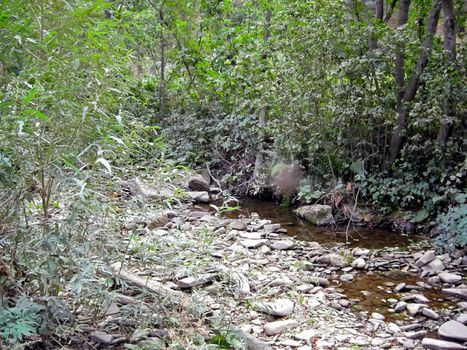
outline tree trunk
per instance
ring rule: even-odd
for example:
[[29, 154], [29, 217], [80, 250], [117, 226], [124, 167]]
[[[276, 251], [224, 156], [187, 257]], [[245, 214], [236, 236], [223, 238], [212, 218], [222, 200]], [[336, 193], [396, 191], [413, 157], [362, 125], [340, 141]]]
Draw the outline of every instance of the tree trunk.
[[[404, 143], [403, 134], [406, 130], [407, 124], [408, 109], [407, 104], [413, 101], [417, 91], [421, 75], [428, 64], [429, 54], [432, 46], [433, 38], [437, 28], [442, 0], [434, 0], [432, 4], [426, 29], [426, 36], [423, 42], [420, 54], [419, 55], [415, 71], [410, 78], [407, 88], [404, 93], [403, 85], [404, 83], [404, 60], [403, 47], [399, 48], [396, 58], [396, 69], [395, 73], [397, 100], [396, 107], [396, 124], [393, 131], [389, 148], [389, 153], [385, 161], [384, 169], [388, 171], [399, 155]], [[402, 0], [399, 9], [399, 26], [403, 25], [407, 22], [407, 18], [410, 0]]]
[[[258, 119], [259, 131], [259, 139], [255, 161], [255, 165], [253, 175], [253, 180], [257, 179], [261, 175], [264, 161], [264, 130], [266, 126], [266, 122], [267, 106], [263, 105], [259, 111]], [[270, 33], [270, 27], [271, 17], [272, 13], [270, 8], [266, 11], [265, 22], [265, 27], [264, 31], [263, 40], [265, 44], [269, 41]], [[263, 60], [267, 60], [267, 51], [263, 56]]]
[[[443, 3], [444, 25], [444, 41], [443, 45], [448, 65], [448, 72], [455, 66], [456, 52], [456, 26], [453, 2], [452, 0], [444, 0]], [[443, 100], [443, 113], [441, 119], [440, 127], [438, 135], [438, 141], [441, 147], [445, 146], [452, 131], [451, 121], [455, 114], [455, 108], [452, 99], [452, 92], [448, 82], [446, 80], [445, 85], [445, 90]]]
[[[166, 97], [165, 74], [166, 61], [165, 52], [165, 47], [166, 45], [163, 25], [161, 24], [160, 31], [160, 50], [161, 54], [160, 63], [160, 71], [159, 94], [159, 104], [160, 118], [165, 120], [166, 112]], [[159, 12], [161, 22], [163, 24], [163, 12], [161, 8]]]

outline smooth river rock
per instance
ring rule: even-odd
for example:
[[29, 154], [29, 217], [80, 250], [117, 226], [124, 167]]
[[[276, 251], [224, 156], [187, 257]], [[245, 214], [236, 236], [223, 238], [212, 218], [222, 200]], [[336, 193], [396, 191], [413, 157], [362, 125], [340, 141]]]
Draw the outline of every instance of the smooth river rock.
[[296, 215], [317, 226], [333, 224], [334, 220], [332, 213], [332, 207], [327, 205], [320, 205], [312, 205], [302, 206], [298, 208], [294, 211]]
[[290, 299], [281, 298], [283, 299], [278, 299], [272, 302], [265, 302], [253, 303], [256, 310], [275, 316], [279, 316], [282, 317], [290, 315], [294, 309], [294, 304]]
[[426, 349], [439, 350], [466, 350], [467, 348], [467, 347], [460, 344], [448, 341], [441, 340], [429, 338], [424, 338], [422, 342], [422, 346]]
[[431, 251], [426, 251], [421, 258], [416, 261], [415, 264], [417, 267], [421, 267], [427, 264], [436, 259], [435, 251], [433, 250], [429, 250]]
[[462, 276], [459, 275], [446, 272], [442, 272], [438, 274], [438, 276], [443, 282], [448, 283], [456, 283], [462, 280]]
[[466, 326], [461, 323], [454, 320], [450, 320], [442, 325], [441, 326], [438, 330], [438, 334], [443, 337], [453, 339], [459, 341], [463, 341], [461, 342], [467, 341], [467, 326]]
[[292, 248], [295, 244], [293, 241], [289, 240], [278, 240], [280, 241], [275, 241], [270, 247], [276, 250], [286, 250]]
[[279, 334], [284, 330], [298, 327], [299, 323], [295, 320], [280, 320], [282, 321], [278, 321], [267, 323], [265, 324], [264, 329], [266, 334], [270, 335], [274, 335]]
[[442, 289], [442, 292], [448, 295], [456, 297], [467, 300], [467, 288], [444, 288], [446, 289]]

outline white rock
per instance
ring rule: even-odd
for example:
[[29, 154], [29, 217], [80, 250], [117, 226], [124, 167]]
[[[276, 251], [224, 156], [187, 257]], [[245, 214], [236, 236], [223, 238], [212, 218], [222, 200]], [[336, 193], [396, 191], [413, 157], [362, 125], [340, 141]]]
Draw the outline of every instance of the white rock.
[[290, 329], [298, 327], [299, 323], [295, 320], [280, 320], [282, 321], [278, 321], [267, 323], [264, 325], [264, 329], [267, 335], [274, 335], [279, 334], [286, 329]]
[[427, 305], [425, 304], [424, 304], [411, 303], [407, 304], [407, 312], [412, 316], [416, 316], [420, 311], [422, 307], [427, 307]]
[[265, 239], [258, 239], [260, 240], [254, 239], [255, 240], [249, 239], [239, 240], [239, 244], [246, 248], [257, 248], [267, 243], [267, 240]]
[[251, 240], [258, 240], [262, 238], [262, 233], [260, 232], [247, 232], [243, 231], [239, 233], [240, 238]]
[[316, 330], [312, 329], [307, 329], [309, 330], [305, 330], [295, 335], [294, 337], [301, 340], [309, 341], [312, 337], [316, 336], [317, 332]]
[[425, 316], [434, 320], [437, 320], [439, 318], [439, 314], [432, 310], [428, 308], [422, 308], [422, 309], [421, 313]]
[[254, 303], [255, 309], [261, 312], [276, 316], [284, 317], [289, 315], [293, 312], [294, 308], [294, 303], [288, 299], [283, 298], [270, 302], [264, 302]]
[[286, 250], [292, 248], [295, 244], [293, 241], [289, 240], [282, 240], [278, 241], [275, 241], [270, 247], [276, 250]]
[[424, 338], [422, 342], [422, 346], [427, 349], [436, 350], [466, 350], [467, 348], [467, 347], [457, 343], [441, 340], [429, 338]]
[[434, 249], [429, 251], [425, 252], [422, 257], [415, 262], [415, 264], [417, 267], [421, 267], [429, 263], [435, 259], [436, 257]]
[[374, 311], [371, 315], [372, 318], [378, 320], [384, 320], [385, 318], [385, 316], [379, 313], [375, 312]]
[[358, 269], [363, 269], [365, 267], [366, 263], [364, 259], [362, 258], [357, 258], [352, 262], [351, 266]]
[[434, 272], [436, 273], [444, 270], [445, 268], [445, 266], [443, 262], [439, 259], [434, 259], [434, 260], [427, 264], [421, 267], [423, 271]]
[[456, 283], [462, 280], [462, 276], [459, 275], [446, 272], [442, 272], [438, 274], [438, 276], [443, 282], [448, 283]]
[[438, 330], [438, 334], [446, 338], [454, 339], [458, 341], [463, 341], [461, 342], [467, 341], [467, 326], [466, 326], [459, 322], [452, 320], [443, 324]]

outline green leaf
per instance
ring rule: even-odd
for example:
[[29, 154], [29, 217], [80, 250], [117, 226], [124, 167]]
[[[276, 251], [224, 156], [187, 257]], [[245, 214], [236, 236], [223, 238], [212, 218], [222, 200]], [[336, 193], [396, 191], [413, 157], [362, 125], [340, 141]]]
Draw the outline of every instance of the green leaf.
[[35, 109], [24, 109], [26, 110], [22, 111], [28, 115], [32, 115], [36, 117], [37, 117], [42, 120], [46, 121], [50, 120], [48, 119], [50, 118], [41, 112]]
[[427, 219], [427, 218], [429, 215], [429, 211], [425, 209], [422, 209], [418, 211], [414, 218], [412, 218], [411, 222], [415, 224], [420, 223]]

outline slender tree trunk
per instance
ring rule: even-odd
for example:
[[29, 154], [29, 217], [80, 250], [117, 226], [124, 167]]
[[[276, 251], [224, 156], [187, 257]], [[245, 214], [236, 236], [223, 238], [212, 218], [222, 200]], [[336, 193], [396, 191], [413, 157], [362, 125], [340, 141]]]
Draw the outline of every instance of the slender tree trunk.
[[[259, 133], [260, 139], [258, 143], [254, 170], [253, 175], [253, 179], [257, 179], [261, 174], [264, 162], [264, 130], [266, 126], [266, 121], [267, 107], [268, 106], [264, 105], [260, 108], [258, 117]], [[269, 41], [270, 33], [270, 27], [271, 17], [272, 13], [270, 8], [266, 11], [265, 22], [265, 26], [264, 31], [263, 40], [265, 44]], [[263, 60], [267, 60], [267, 52], [263, 56]]]
[[386, 10], [386, 15], [384, 17], [384, 21], [382, 22], [387, 23], [389, 21], [392, 16], [394, 12], [395, 7], [397, 3], [397, 0], [392, 0], [392, 1], [387, 11]]
[[[429, 55], [432, 46], [433, 38], [437, 28], [442, 0], [433, 0], [426, 29], [426, 36], [423, 42], [420, 54], [419, 55], [415, 71], [412, 75], [408, 83], [406, 91], [403, 90], [404, 78], [404, 57], [403, 48], [399, 48], [396, 57], [396, 69], [395, 74], [397, 99], [396, 108], [396, 124], [393, 131], [389, 148], [389, 153], [385, 161], [384, 169], [388, 170], [399, 155], [404, 143], [403, 136], [407, 126], [408, 109], [407, 104], [413, 101], [417, 92], [420, 78], [428, 63]], [[410, 0], [402, 0], [399, 9], [399, 27], [407, 22], [407, 18]]]
[[[452, 0], [444, 0], [443, 3], [444, 25], [444, 41], [443, 45], [448, 65], [448, 70], [451, 70], [455, 66], [456, 52], [456, 26], [454, 8]], [[441, 147], [445, 146], [452, 131], [451, 123], [455, 113], [455, 107], [452, 98], [452, 92], [448, 83], [449, 82], [445, 82], [445, 89], [443, 101], [443, 113], [441, 120], [438, 136], [438, 141]]]
[[[166, 93], [165, 72], [166, 63], [165, 50], [166, 44], [165, 40], [164, 31], [163, 25], [161, 25], [160, 30], [160, 71], [159, 94], [159, 102], [160, 118], [165, 119], [166, 115]], [[161, 8], [159, 12], [161, 23], [163, 22], [163, 12]]]

